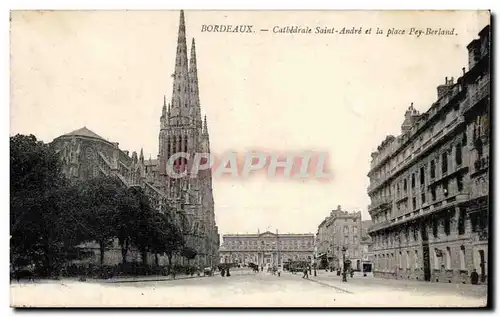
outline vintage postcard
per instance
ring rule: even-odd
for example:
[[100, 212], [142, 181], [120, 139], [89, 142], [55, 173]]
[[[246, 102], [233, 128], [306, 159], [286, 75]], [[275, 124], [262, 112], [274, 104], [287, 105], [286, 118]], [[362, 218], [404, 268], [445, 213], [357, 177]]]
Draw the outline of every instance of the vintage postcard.
[[10, 11], [10, 304], [14, 307], [482, 307], [488, 306], [490, 190], [490, 93], [491, 38], [490, 11]]

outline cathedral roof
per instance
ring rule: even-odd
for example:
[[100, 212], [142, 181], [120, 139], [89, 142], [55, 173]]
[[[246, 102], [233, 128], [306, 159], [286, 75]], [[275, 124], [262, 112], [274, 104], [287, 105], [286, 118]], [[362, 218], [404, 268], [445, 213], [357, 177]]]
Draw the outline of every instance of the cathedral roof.
[[84, 126], [84, 127], [81, 128], [73, 131], [62, 136], [81, 136], [95, 138], [100, 139], [104, 141], [108, 141], [97, 134], [90, 130]]

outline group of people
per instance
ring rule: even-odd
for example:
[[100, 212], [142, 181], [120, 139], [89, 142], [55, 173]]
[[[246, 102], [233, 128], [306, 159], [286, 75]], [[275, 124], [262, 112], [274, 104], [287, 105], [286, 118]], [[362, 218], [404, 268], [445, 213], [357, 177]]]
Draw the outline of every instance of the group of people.
[[268, 272], [270, 272], [273, 274], [271, 275], [276, 275], [280, 276], [281, 274], [281, 266], [275, 267], [277, 266], [273, 266], [268, 268]]
[[[273, 265], [275, 266], [268, 266], [267, 268], [267, 272], [273, 274], [271, 275], [276, 275], [280, 276], [282, 271], [282, 270], [281, 266], [277, 266]], [[259, 266], [254, 264], [249, 265], [249, 266], [253, 271], [257, 273], [260, 271], [260, 272], [264, 272], [264, 265], [261, 265], [259, 271]]]
[[[350, 267], [346, 267], [345, 270], [346, 275], [349, 275], [352, 279], [354, 276], [354, 270]], [[338, 276], [340, 276], [342, 273], [342, 268], [339, 268], [335, 269], [331, 269], [330, 272], [336, 271]], [[324, 269], [327, 271], [328, 271], [328, 269]]]
[[224, 269], [224, 267], [220, 269], [220, 273], [221, 277], [225, 277], [223, 276], [229, 277], [231, 276], [230, 272], [229, 267], [225, 267]]

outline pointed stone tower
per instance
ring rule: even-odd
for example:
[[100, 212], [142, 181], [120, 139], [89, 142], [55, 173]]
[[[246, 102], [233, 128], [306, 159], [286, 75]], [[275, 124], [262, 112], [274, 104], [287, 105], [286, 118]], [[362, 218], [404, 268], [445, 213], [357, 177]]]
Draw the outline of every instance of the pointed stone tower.
[[190, 174], [191, 166], [185, 158], [179, 158], [172, 162], [168, 162], [172, 155], [180, 152], [189, 154], [192, 159], [196, 153], [210, 152], [209, 138], [206, 118], [202, 122], [199, 92], [196, 49], [194, 38], [192, 42], [189, 61], [187, 55], [186, 32], [184, 12], [181, 11], [179, 24], [177, 46], [171, 103], [167, 105], [166, 98], [164, 98], [160, 122], [158, 166], [159, 176], [158, 185], [170, 200], [179, 202], [183, 209], [184, 216], [188, 221], [189, 228], [185, 228], [185, 241], [188, 246], [196, 249], [198, 255], [195, 259], [195, 263], [201, 265], [211, 265], [218, 258], [219, 236], [215, 220], [211, 172], [200, 173], [179, 179], [171, 177], [167, 171], [169, 163], [175, 171], [180, 172], [185, 170]]
[[184, 12], [181, 11], [179, 24], [177, 46], [175, 66], [175, 71], [173, 75], [174, 79], [171, 105], [172, 103], [171, 116], [175, 118], [174, 120], [180, 123], [185, 123], [185, 119], [189, 114], [189, 108], [190, 104], [189, 99], [189, 69], [187, 53], [186, 34]]
[[191, 115], [196, 127], [201, 130], [201, 114], [200, 103], [198, 82], [197, 67], [196, 55], [195, 38], [192, 39], [191, 53], [189, 65], [189, 78], [190, 94], [189, 98], [191, 103]]

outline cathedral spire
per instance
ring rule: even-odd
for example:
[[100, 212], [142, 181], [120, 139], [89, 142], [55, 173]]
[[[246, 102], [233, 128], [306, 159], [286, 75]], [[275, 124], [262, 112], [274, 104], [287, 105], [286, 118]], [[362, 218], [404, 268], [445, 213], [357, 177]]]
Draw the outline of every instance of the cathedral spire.
[[208, 131], [207, 122], [206, 115], [204, 116], [203, 127], [203, 134], [208, 135]]
[[190, 67], [196, 71], [196, 51], [195, 42], [195, 38], [192, 38], [191, 52], [190, 61]]
[[172, 102], [172, 115], [175, 116], [179, 115], [184, 116], [189, 114], [189, 82], [188, 84], [189, 77], [186, 36], [184, 13], [181, 9], [177, 46], [175, 68], [173, 85]]
[[142, 163], [144, 161], [143, 148], [141, 148], [140, 153], [139, 159]]
[[197, 69], [196, 50], [195, 39], [193, 38], [192, 40], [190, 62], [189, 60], [189, 79], [191, 95], [190, 94], [191, 108], [191, 112], [195, 121], [200, 128], [201, 126], [201, 113], [199, 95], [198, 78], [197, 73]]
[[162, 117], [165, 118], [167, 113], [166, 102], [166, 97], [164, 94], [164, 100], [162, 110]]

